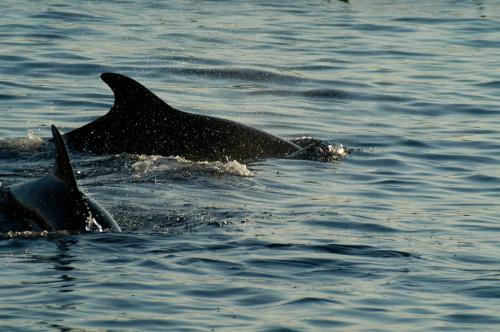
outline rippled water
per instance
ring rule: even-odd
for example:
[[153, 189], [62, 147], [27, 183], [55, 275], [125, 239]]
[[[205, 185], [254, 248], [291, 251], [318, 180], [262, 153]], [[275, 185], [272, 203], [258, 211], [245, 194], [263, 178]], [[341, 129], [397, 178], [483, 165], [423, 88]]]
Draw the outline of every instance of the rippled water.
[[233, 119], [288, 139], [307, 136], [347, 145], [353, 153], [340, 163], [271, 159], [250, 163], [194, 163], [173, 157], [116, 155], [101, 157], [72, 153], [79, 184], [112, 213], [125, 231], [120, 234], [50, 235], [46, 237], [22, 237], [0, 240], [0, 325], [11, 330], [170, 330], [181, 331], [454, 330], [499, 330], [500, 290], [499, 201], [500, 193], [500, 1], [440, 1], [317, 1], [295, 3], [226, 1], [154, 1], [147, 4], [129, 1], [7, 1], [0, 5], [0, 142], [0, 183], [5, 186], [44, 175], [52, 164], [52, 155], [40, 138], [49, 136], [51, 123], [68, 132], [107, 112], [114, 100], [111, 91], [98, 77], [104, 71], [118, 72], [137, 79], [173, 106], [185, 111]]

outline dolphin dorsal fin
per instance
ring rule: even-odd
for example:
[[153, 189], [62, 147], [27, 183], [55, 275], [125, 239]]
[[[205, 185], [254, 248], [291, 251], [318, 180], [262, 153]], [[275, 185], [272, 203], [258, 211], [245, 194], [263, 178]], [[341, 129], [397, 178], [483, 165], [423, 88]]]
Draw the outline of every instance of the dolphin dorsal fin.
[[144, 86], [138, 82], [124, 75], [113, 73], [101, 73], [101, 79], [110, 87], [114, 94], [115, 98], [114, 106], [111, 111], [115, 112], [117, 111], [129, 109], [134, 106], [138, 106], [140, 108], [145, 107], [149, 109], [160, 106], [169, 110], [175, 110], [167, 104]]
[[54, 175], [62, 180], [72, 187], [77, 189], [77, 184], [72, 167], [70, 161], [66, 146], [60, 133], [56, 127], [53, 125], [51, 126], [52, 134], [55, 146], [55, 166], [53, 172]]

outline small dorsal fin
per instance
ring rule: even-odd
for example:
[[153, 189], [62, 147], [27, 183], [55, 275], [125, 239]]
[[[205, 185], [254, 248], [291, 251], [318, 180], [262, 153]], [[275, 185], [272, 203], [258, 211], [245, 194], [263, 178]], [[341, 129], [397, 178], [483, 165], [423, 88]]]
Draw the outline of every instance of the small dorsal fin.
[[111, 111], [116, 111], [129, 109], [136, 105], [141, 107], [152, 108], [159, 106], [165, 107], [166, 106], [168, 110], [175, 110], [167, 104], [144, 86], [138, 82], [124, 75], [113, 73], [101, 73], [101, 79], [110, 87], [114, 94], [115, 98], [114, 106]]
[[51, 126], [52, 134], [55, 146], [55, 166], [53, 172], [54, 175], [64, 181], [72, 187], [77, 188], [77, 184], [72, 167], [70, 161], [66, 146], [60, 133], [56, 127], [53, 125]]

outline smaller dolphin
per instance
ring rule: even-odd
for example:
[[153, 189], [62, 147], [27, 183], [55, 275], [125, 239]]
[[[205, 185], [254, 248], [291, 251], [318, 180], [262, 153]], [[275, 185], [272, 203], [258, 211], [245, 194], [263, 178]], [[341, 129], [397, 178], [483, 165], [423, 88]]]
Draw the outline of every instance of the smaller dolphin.
[[55, 147], [55, 167], [51, 173], [41, 178], [20, 183], [9, 187], [2, 195], [3, 204], [6, 206], [1, 208], [7, 213], [11, 220], [0, 225], [1, 231], [47, 231], [51, 232], [64, 230], [71, 231], [103, 231], [108, 230], [121, 231], [120, 227], [106, 210], [80, 190], [77, 184], [66, 147], [61, 135], [56, 127], [52, 126], [52, 134]]

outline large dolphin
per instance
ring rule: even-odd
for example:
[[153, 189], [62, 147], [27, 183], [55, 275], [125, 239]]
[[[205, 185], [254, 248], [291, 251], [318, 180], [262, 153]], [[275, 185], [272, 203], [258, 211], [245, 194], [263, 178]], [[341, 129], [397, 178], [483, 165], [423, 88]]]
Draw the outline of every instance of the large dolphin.
[[146, 154], [150, 155], [179, 156], [195, 161], [223, 161], [230, 160], [247, 161], [271, 157], [289, 157], [301, 151], [301, 147], [293, 143], [264, 132], [233, 121], [214, 117], [182, 112], [170, 106], [138, 82], [123, 75], [112, 73], [102, 73], [101, 78], [112, 90], [115, 96], [115, 103], [108, 113], [94, 121], [64, 135], [66, 142], [70, 148], [81, 151], [86, 151], [98, 154], [119, 153]]
[[119, 226], [108, 212], [79, 189], [76, 181], [67, 150], [61, 135], [55, 126], [52, 126], [52, 134], [55, 147], [55, 166], [52, 172], [41, 178], [13, 185], [2, 193], [2, 209], [9, 216], [8, 221], [0, 225], [1, 231], [47, 231], [51, 232], [63, 230], [72, 231], [101, 231], [108, 230], [121, 231]]

